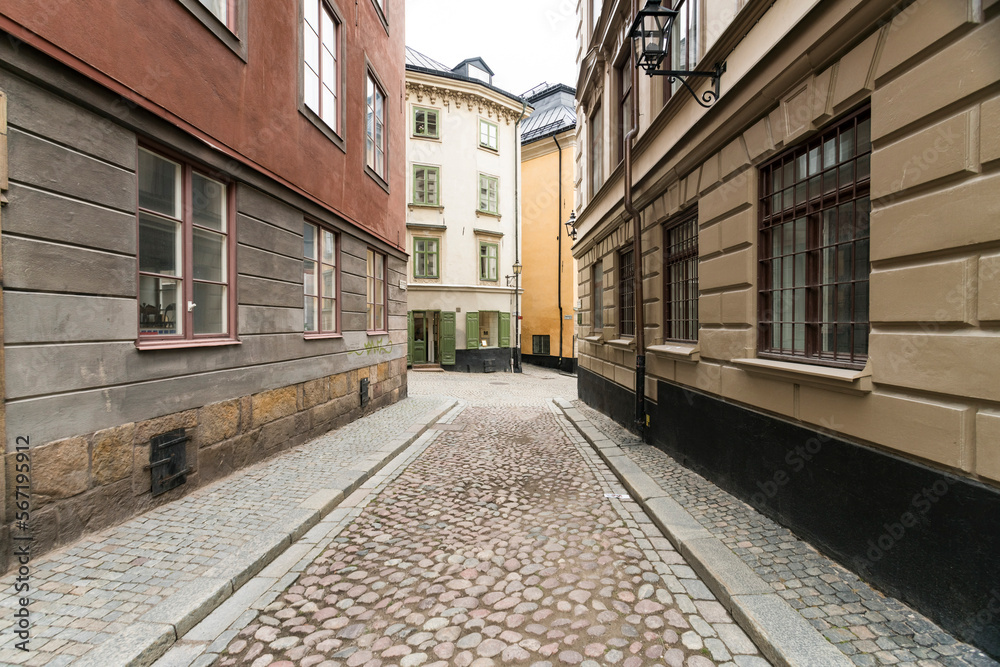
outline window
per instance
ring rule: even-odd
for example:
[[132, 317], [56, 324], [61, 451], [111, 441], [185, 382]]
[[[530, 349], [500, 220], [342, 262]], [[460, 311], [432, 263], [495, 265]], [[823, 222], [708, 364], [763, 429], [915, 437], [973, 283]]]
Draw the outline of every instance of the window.
[[413, 112], [413, 136], [424, 138], [439, 138], [439, 111], [420, 107], [414, 107]]
[[590, 118], [590, 160], [591, 190], [590, 195], [592, 200], [603, 184], [603, 148], [604, 144], [603, 129], [603, 119], [601, 105], [597, 104]]
[[533, 335], [532, 340], [533, 344], [532, 348], [535, 355], [550, 355], [550, 335]]
[[386, 111], [386, 97], [384, 92], [369, 72], [367, 83], [366, 114], [366, 165], [370, 170], [384, 181], [387, 180], [386, 159], [386, 131], [385, 127]]
[[418, 205], [435, 206], [439, 206], [439, 168], [419, 165], [414, 165], [413, 170], [413, 204]]
[[680, 221], [668, 224], [665, 230], [665, 298], [664, 335], [667, 340], [688, 341], [698, 341], [698, 239], [697, 210], [683, 217]]
[[499, 347], [499, 312], [479, 312], [479, 339], [480, 347]]
[[596, 29], [601, 17], [603, 0], [591, 0], [591, 5], [592, 31]]
[[499, 215], [498, 200], [498, 178], [480, 174], [479, 179], [480, 192], [479, 207], [479, 211]]
[[233, 327], [229, 285], [233, 251], [229, 235], [232, 213], [230, 188], [224, 183], [187, 164], [174, 161], [140, 147], [138, 165], [138, 192], [140, 337], [159, 338], [169, 341], [230, 337]]
[[486, 281], [498, 281], [498, 244], [485, 242], [480, 242], [480, 279]]
[[632, 70], [629, 59], [627, 60], [616, 70], [619, 94], [618, 115], [618, 136], [616, 161], [624, 160], [625, 152], [626, 136], [631, 129], [632, 119], [631, 89], [632, 83]]
[[369, 332], [380, 332], [387, 331], [386, 308], [386, 255], [368, 249], [367, 254], [367, 327]]
[[604, 307], [603, 303], [604, 289], [603, 280], [604, 274], [603, 260], [598, 260], [593, 267], [592, 284], [593, 312], [593, 333], [598, 336], [602, 331], [604, 324]]
[[317, 115], [325, 124], [335, 131], [339, 131], [338, 108], [339, 67], [338, 42], [340, 23], [325, 0], [304, 0], [303, 51], [303, 69], [304, 101], [305, 106]]
[[862, 367], [867, 357], [869, 329], [869, 247], [871, 124], [869, 106], [810, 140], [788, 150], [760, 168], [760, 219], [759, 246], [761, 283], [759, 296], [760, 352], [764, 355], [835, 366]]
[[414, 238], [414, 278], [439, 278], [438, 266], [439, 248], [439, 240], [428, 238]]
[[317, 225], [307, 222], [304, 225], [303, 277], [304, 291], [304, 331], [308, 334], [330, 334], [338, 332], [337, 293], [338, 288], [337, 259], [337, 238], [335, 234]]
[[480, 146], [486, 148], [496, 151], [498, 150], [498, 125], [485, 120], [480, 119]]
[[[671, 40], [668, 48], [670, 61], [673, 70], [694, 70], [700, 60], [699, 19], [699, 2], [679, 1], [678, 13], [675, 20], [676, 28], [672, 31]], [[675, 91], [682, 85], [679, 81], [675, 81], [671, 91]], [[677, 0], [675, 0], [674, 5], [678, 4]]]
[[624, 337], [631, 337], [635, 335], [635, 306], [634, 279], [635, 275], [634, 258], [634, 251], [630, 249], [626, 251], [621, 251], [619, 255], [619, 334]]

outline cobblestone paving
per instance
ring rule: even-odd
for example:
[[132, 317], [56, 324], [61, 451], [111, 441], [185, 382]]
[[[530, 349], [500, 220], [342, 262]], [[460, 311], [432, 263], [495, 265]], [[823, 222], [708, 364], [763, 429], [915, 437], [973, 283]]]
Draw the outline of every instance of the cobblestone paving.
[[75, 544], [32, 561], [31, 652], [13, 649], [17, 637], [10, 632], [17, 600], [13, 593], [14, 574], [0, 578], [0, 664], [62, 666], [96, 646], [112, 639], [187, 583], [225, 568], [226, 561], [246, 542], [278, 525], [323, 483], [330, 470], [346, 469], [369, 456], [381, 444], [399, 434], [433, 408], [442, 404], [442, 400], [425, 397], [408, 399], [282, 455], [109, 530], [85, 537]]
[[[541, 402], [511, 410], [505, 401], [530, 401], [526, 395], [504, 395], [508, 390], [464, 387], [483, 382], [481, 378], [429, 378], [427, 384], [444, 385], [486, 406], [467, 406], [451, 423], [440, 426], [427, 450], [363, 502], [363, 509], [307, 564], [292, 585], [279, 584], [272, 602], [257, 605], [261, 614], [236, 621], [218, 664], [258, 667], [376, 667], [532, 665], [599, 665], [695, 667], [763, 667], [769, 664], [636, 503], [604, 497], [622, 490], [612, 474], [552, 406]], [[411, 379], [409, 388], [419, 394], [429, 388]], [[517, 382], [519, 387], [546, 382], [528, 377]]]
[[523, 373], [465, 374], [461, 373], [409, 372], [408, 377], [408, 391], [410, 396], [448, 396], [460, 399], [472, 406], [540, 406], [553, 396], [573, 400], [577, 398], [577, 377], [530, 365], [523, 365]]
[[830, 641], [860, 666], [909, 664], [921, 667], [941, 667], [995, 666], [999, 664], [977, 649], [958, 641], [933, 623], [897, 600], [885, 596], [873, 589], [854, 574], [821, 554], [790, 531], [676, 462], [658, 449], [643, 444], [641, 440], [610, 419], [579, 401], [575, 405], [598, 428], [622, 446], [624, 451], [705, 527], [737, 554]]

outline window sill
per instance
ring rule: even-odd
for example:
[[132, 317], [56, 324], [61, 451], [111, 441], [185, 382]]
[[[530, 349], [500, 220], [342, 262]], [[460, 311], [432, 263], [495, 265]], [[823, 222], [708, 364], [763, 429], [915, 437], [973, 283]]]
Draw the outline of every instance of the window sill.
[[870, 363], [860, 370], [844, 369], [801, 363], [796, 363], [757, 358], [733, 359], [735, 365], [747, 372], [808, 385], [854, 393], [870, 393], [873, 389], [871, 377]]
[[425, 136], [413, 134], [411, 136], [412, 139], [430, 141], [439, 143], [443, 143], [440, 137]]
[[166, 340], [162, 339], [152, 340], [146, 340], [140, 339], [136, 341], [135, 345], [140, 351], [214, 347], [241, 345], [241, 340], [225, 338], [227, 339], [206, 339], [184, 340]]
[[420, 209], [426, 209], [443, 211], [445, 206], [441, 205], [433, 205], [425, 204], [409, 203], [408, 206], [409, 210]]
[[476, 212], [477, 217], [480, 216], [492, 217], [501, 220], [501, 214], [477, 209]]
[[583, 340], [592, 343], [600, 344], [604, 343], [603, 333], [596, 335], [588, 336], [580, 338]]
[[635, 350], [635, 342], [634, 338], [621, 338], [619, 339], [614, 339], [606, 342], [606, 344], [617, 348], [631, 350]]
[[339, 333], [307, 333], [303, 335], [305, 340], [319, 340], [338, 339], [342, 339], [343, 335]]
[[369, 337], [374, 336], [385, 336], [389, 335], [388, 330], [377, 330], [375, 331], [369, 330], [365, 332]]
[[304, 104], [304, 102], [300, 102], [299, 107], [300, 113], [330, 141], [338, 147], [342, 152], [346, 153], [346, 144], [344, 139], [338, 132], [311, 109]]
[[442, 224], [432, 223], [406, 222], [406, 228], [429, 229], [446, 230], [447, 226]]
[[478, 146], [479, 149], [494, 155], [499, 155], [499, 150], [482, 144]]
[[646, 349], [648, 353], [674, 360], [694, 363], [700, 361], [700, 351], [697, 344], [690, 344], [675, 343], [659, 345], [649, 346]]
[[390, 193], [389, 185], [387, 181], [369, 166], [365, 164], [365, 171], [382, 189], [386, 191], [386, 193]]

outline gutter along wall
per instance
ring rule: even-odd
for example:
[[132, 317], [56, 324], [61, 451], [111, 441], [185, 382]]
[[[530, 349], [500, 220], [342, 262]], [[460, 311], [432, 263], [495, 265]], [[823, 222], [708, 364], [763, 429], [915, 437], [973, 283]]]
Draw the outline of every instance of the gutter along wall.
[[[726, 50], [705, 54], [705, 69], [725, 58], [721, 101], [705, 112], [682, 90], [662, 106], [661, 81], [640, 77], [639, 98], [642, 110], [635, 160], [635, 199], [642, 213], [648, 354], [646, 387], [649, 440], [759, 509], [776, 518], [885, 590], [909, 602], [964, 639], [998, 655], [998, 631], [968, 621], [1000, 586], [993, 563], [1000, 559], [1000, 384], [1000, 269], [1000, 201], [994, 195], [1000, 158], [997, 88], [1000, 77], [1000, 4], [995, 2], [857, 3], [795, 3], [779, 2], [747, 4], [743, 11], [760, 22], [744, 25], [737, 14]], [[761, 166], [786, 148], [800, 145], [867, 103], [871, 103], [870, 332], [867, 363], [854, 369], [775, 361], [760, 353]], [[599, 44], [593, 52], [584, 44], [578, 116], [585, 124], [600, 100], [606, 137], [603, 187], [590, 193], [588, 127], [580, 130], [581, 238], [575, 247], [584, 311], [580, 350], [581, 397], [628, 424], [635, 352], [618, 332], [618, 251], [631, 246], [632, 225], [621, 225], [622, 165], [612, 162], [617, 91], [613, 67], [625, 45]], [[692, 209], [698, 211], [698, 340], [668, 341], [664, 326], [664, 229]], [[592, 330], [591, 270], [599, 258], [604, 265], [604, 330]], [[886, 533], [905, 517], [904, 539]], [[601, 23], [598, 38], [619, 33]], [[924, 490], [942, 490], [929, 502]]]

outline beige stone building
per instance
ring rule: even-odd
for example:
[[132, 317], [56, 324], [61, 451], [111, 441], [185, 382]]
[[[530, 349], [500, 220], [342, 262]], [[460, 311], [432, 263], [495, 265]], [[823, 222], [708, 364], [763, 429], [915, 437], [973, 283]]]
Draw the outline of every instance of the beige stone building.
[[[709, 70], [725, 62], [720, 99], [706, 110], [680, 85], [640, 71], [634, 86], [629, 31], [635, 4], [597, 0], [579, 4], [577, 201], [579, 283], [584, 313], [580, 328], [579, 385], [582, 399], [634, 428], [636, 355], [645, 354], [645, 438], [798, 533], [867, 579], [926, 613], [954, 633], [996, 655], [1000, 652], [1000, 626], [973, 621], [1000, 588], [1000, 213], [1000, 3], [996, 0], [729, 0], [687, 0], [681, 4], [669, 54], [673, 68]], [[638, 128], [632, 156], [632, 191], [641, 234], [641, 258], [633, 255], [635, 221], [625, 210], [625, 152], [632, 100], [638, 100]], [[636, 350], [636, 315], [644, 322], [645, 350]], [[636, 304], [634, 271], [640, 271], [642, 301]], [[700, 95], [709, 89], [707, 79], [689, 80]]]

